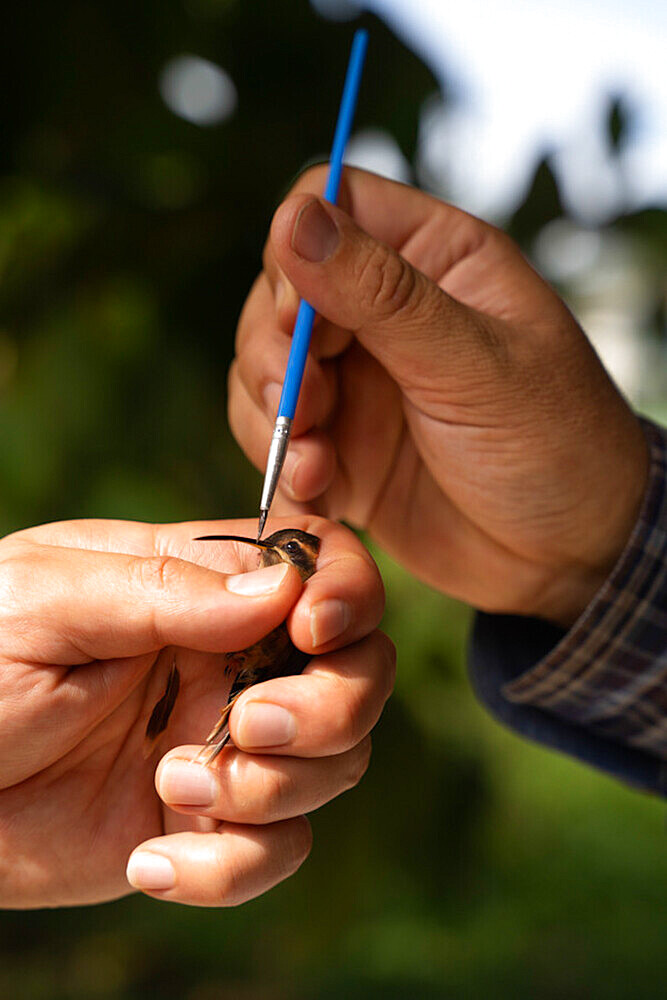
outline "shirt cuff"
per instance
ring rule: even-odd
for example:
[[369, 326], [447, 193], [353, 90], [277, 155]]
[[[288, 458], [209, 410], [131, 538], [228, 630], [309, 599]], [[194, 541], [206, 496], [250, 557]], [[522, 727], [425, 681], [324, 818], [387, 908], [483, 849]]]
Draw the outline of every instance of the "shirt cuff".
[[563, 631], [543, 620], [478, 613], [475, 619], [469, 650], [469, 674], [477, 697], [500, 722], [527, 738], [553, 750], [562, 752], [642, 790], [667, 796], [667, 765], [653, 754], [622, 744], [581, 725], [570, 723], [538, 707], [509, 701], [503, 694], [504, 686], [547, 655], [563, 635]]
[[512, 679], [506, 679], [499, 691], [509, 703], [545, 710], [569, 724], [585, 727], [603, 736], [667, 761], [667, 431], [646, 420], [642, 422], [650, 448], [649, 481], [640, 514], [628, 543], [613, 572], [571, 629], [536, 663]]

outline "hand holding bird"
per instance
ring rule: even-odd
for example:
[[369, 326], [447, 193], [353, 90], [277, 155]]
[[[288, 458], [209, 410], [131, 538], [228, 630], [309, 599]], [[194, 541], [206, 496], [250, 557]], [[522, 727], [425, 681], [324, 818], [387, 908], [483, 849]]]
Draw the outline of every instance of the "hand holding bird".
[[[240, 694], [256, 683], [276, 677], [301, 673], [310, 657], [291, 643], [286, 624], [282, 623], [247, 649], [226, 654], [225, 673], [233, 677], [233, 682], [220, 718], [209, 734], [198, 760], [206, 764], [211, 763], [229, 741], [229, 714]], [[295, 567], [303, 583], [314, 574], [321, 540], [315, 535], [296, 529], [281, 529], [263, 541], [237, 535], [213, 535], [201, 536], [194, 541], [238, 542], [260, 549], [262, 566], [266, 567], [283, 563]], [[168, 675], [165, 692], [155, 706], [147, 725], [146, 734], [147, 749], [150, 753], [166, 727], [180, 689], [180, 676], [175, 661]]]
[[[0, 540], [0, 660], [6, 668], [0, 672], [0, 860], [0, 906], [22, 908], [81, 904], [117, 898], [131, 891], [125, 876], [126, 861], [132, 885], [160, 899], [208, 906], [233, 905], [259, 894], [294, 871], [309, 853], [310, 829], [304, 815], [356, 783], [367, 767], [371, 730], [392, 687], [393, 647], [376, 629], [383, 610], [382, 586], [374, 563], [359, 541], [343, 526], [310, 516], [284, 522], [322, 539], [315, 573], [303, 585], [296, 570], [284, 564], [252, 569], [247, 545], [193, 541], [196, 536], [216, 532], [248, 534], [257, 522], [218, 522], [160, 525], [100, 520], [61, 522], [17, 532]], [[202, 737], [218, 717], [230, 680], [223, 675], [228, 652], [250, 648], [284, 621], [291, 642], [311, 659], [301, 676], [280, 676], [252, 685], [239, 696], [229, 716], [230, 745], [206, 767], [196, 763]], [[156, 767], [141, 754], [147, 720], [160, 697], [174, 659], [181, 676], [180, 691], [162, 740], [164, 755]]]

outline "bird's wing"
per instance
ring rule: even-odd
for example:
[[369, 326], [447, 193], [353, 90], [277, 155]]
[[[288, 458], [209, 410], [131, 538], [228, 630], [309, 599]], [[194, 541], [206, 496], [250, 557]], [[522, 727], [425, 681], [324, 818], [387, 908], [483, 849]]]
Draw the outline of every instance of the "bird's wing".
[[264, 680], [301, 673], [311, 657], [294, 646], [289, 637], [286, 626], [282, 625], [261, 640], [238, 655], [243, 662], [229, 692], [228, 702], [221, 713], [220, 718], [206, 739], [206, 744], [197, 759], [204, 764], [210, 764], [230, 741], [228, 720], [233, 706], [240, 694], [255, 684]]

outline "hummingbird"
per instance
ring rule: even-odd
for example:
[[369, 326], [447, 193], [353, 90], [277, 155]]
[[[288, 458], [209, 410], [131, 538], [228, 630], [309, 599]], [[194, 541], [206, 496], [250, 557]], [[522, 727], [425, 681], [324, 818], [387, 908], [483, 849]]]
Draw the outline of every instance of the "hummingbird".
[[[225, 673], [234, 676], [226, 705], [221, 712], [220, 718], [207, 737], [197, 760], [207, 765], [213, 761], [230, 740], [228, 721], [231, 710], [240, 694], [254, 684], [267, 679], [301, 673], [311, 656], [295, 647], [289, 636], [285, 622], [244, 650], [225, 654]], [[227, 535], [215, 535], [199, 536], [195, 541], [234, 541], [257, 547], [261, 553], [261, 562], [264, 567], [285, 562], [295, 567], [304, 583], [314, 573], [320, 546], [320, 537], [297, 529], [281, 529], [262, 541], [243, 536]], [[154, 708], [147, 725], [145, 744], [149, 754], [166, 727], [179, 691], [180, 681], [178, 669], [173, 663], [164, 693]]]

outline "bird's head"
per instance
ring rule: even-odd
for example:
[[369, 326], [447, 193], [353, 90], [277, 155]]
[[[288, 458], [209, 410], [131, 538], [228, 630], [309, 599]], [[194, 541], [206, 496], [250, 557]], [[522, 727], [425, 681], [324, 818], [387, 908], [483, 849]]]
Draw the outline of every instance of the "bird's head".
[[215, 535], [201, 536], [195, 540], [235, 541], [253, 546], [261, 550], [263, 564], [267, 566], [281, 562], [285, 562], [295, 567], [303, 581], [307, 580], [315, 571], [320, 545], [320, 537], [297, 529], [280, 529], [261, 541], [249, 537], [230, 535]]

